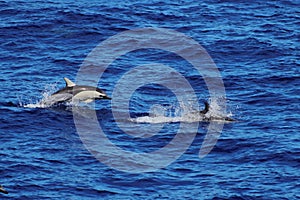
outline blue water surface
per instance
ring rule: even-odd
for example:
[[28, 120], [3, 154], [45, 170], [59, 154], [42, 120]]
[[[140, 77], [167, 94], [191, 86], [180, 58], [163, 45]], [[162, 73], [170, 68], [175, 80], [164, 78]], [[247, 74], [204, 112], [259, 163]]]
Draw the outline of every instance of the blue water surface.
[[[0, 183], [10, 193], [6, 194], [0, 193], [0, 199], [182, 199], [300, 199], [300, 139], [299, 135], [300, 125], [300, 58], [299, 32], [300, 22], [299, 1], [282, 0], [272, 1], [207, 0], [203, 1], [127, 1], [49, 0], [45, 1], [19, 0], [0, 0], [0, 70], [0, 123], [1, 142], [0, 149]], [[35, 104], [43, 98], [43, 94], [49, 94], [59, 88], [64, 87], [63, 77], [68, 77], [74, 81], [80, 67], [91, 51], [101, 42], [123, 31], [144, 27], [165, 28], [180, 32], [192, 38], [204, 47], [215, 62], [222, 76], [226, 90], [227, 109], [238, 122], [224, 124], [222, 133], [212, 151], [205, 157], [200, 160], [198, 153], [208, 128], [208, 122], [200, 122], [196, 137], [186, 152], [168, 166], [153, 172], [143, 173], [130, 173], [119, 171], [98, 161], [85, 147], [80, 139], [75, 126], [72, 113], [69, 108], [50, 108], [26, 107], [26, 105]], [[125, 55], [114, 62], [107, 70], [98, 84], [110, 96], [118, 80], [129, 70], [142, 64], [154, 62], [172, 66], [186, 78], [195, 87], [201, 110], [203, 101], [209, 98], [207, 88], [201, 76], [194, 71], [188, 62], [174, 54], [162, 51], [145, 49]], [[109, 139], [127, 151], [146, 152], [158, 149], [170, 142], [179, 128], [180, 122], [166, 123], [158, 135], [151, 138], [135, 139], [123, 133], [114, 120], [110, 101], [96, 101], [98, 119]], [[149, 84], [137, 89], [130, 104], [131, 117], [145, 117], [153, 105], [160, 104], [174, 111], [178, 103], [169, 89], [156, 84]]]

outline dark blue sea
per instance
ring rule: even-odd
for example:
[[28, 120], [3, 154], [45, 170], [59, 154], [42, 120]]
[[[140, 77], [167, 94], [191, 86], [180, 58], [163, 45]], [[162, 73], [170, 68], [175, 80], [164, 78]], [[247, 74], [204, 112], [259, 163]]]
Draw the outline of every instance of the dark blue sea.
[[[238, 199], [249, 200], [300, 199], [300, 21], [299, 0], [255, 1], [225, 0], [184, 1], [176, 0], [157, 1], [49, 0], [44, 1], [22, 0], [0, 0], [0, 131], [1, 135], [0, 154], [0, 183], [9, 194], [0, 193], [0, 199], [144, 199]], [[69, 104], [50, 106], [43, 103], [51, 94], [65, 86], [64, 76], [77, 83], [100, 87], [113, 100], [99, 100], [89, 103]], [[236, 121], [216, 120], [204, 120], [196, 114], [198, 110], [203, 110], [205, 101], [209, 102], [212, 116], [222, 110], [222, 116]], [[198, 44], [204, 48], [197, 54]]]

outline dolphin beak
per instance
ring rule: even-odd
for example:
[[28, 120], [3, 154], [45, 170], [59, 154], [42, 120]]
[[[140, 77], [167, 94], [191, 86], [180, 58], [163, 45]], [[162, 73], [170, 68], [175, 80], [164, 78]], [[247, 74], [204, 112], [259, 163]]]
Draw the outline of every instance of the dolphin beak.
[[108, 99], [106, 100], [110, 100], [112, 99], [108, 96], [106, 95], [102, 95], [100, 96], [95, 98], [95, 100], [103, 100]]
[[9, 194], [8, 193], [0, 184], [0, 192], [5, 194]]
[[111, 100], [112, 99], [108, 96], [104, 96], [103, 99]]

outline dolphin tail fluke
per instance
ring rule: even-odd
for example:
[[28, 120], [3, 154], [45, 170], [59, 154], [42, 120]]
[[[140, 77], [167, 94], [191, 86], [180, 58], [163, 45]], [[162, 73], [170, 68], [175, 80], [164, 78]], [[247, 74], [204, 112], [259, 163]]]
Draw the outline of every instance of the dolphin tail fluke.
[[64, 78], [64, 79], [66, 83], [66, 87], [71, 87], [75, 86], [75, 83], [73, 82], [69, 79], [65, 77]]
[[209, 111], [209, 107], [210, 107], [208, 102], [206, 101], [203, 103], [205, 104], [205, 108], [201, 111], [200, 112], [201, 114], [205, 114]]

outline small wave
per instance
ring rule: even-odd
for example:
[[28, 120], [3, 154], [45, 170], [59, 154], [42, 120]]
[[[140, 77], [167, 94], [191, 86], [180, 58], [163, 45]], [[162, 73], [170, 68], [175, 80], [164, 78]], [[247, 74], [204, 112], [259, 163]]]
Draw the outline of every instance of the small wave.
[[128, 119], [132, 122], [139, 123], [149, 123], [153, 124], [160, 123], [173, 123], [185, 121], [184, 120], [182, 117], [174, 117], [158, 116], [153, 116], [155, 117], [149, 116], [144, 116], [142, 117], [132, 118]]
[[[21, 105], [22, 107], [27, 108], [63, 108], [75, 106], [79, 106], [80, 105], [79, 102], [75, 101], [76, 102], [65, 102], [57, 103], [57, 96], [54, 97], [50, 96], [49, 97], [45, 97], [41, 100], [34, 103], [30, 103]], [[59, 99], [63, 99], [68, 98], [65, 96], [63, 96]]]
[[148, 123], [152, 124], [163, 123], [173, 123], [184, 122], [188, 123], [199, 122], [206, 122], [210, 121], [221, 122], [229, 122], [231, 118], [232, 114], [230, 113], [226, 116], [217, 116], [213, 115], [205, 116], [200, 115], [199, 112], [195, 112], [182, 116], [175, 117], [159, 116], [146, 116], [134, 118], [130, 118], [129, 121], [137, 123]]

